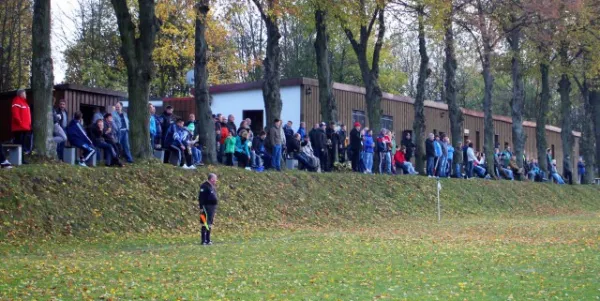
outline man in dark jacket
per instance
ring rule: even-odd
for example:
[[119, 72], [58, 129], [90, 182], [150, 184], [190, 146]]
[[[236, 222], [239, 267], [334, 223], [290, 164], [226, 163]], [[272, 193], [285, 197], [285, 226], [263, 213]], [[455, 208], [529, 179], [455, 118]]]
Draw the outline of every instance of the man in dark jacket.
[[115, 130], [115, 127], [112, 114], [108, 113], [107, 112], [104, 116], [104, 125], [103, 134], [104, 140], [108, 143], [112, 145], [116, 152], [118, 157], [122, 150], [121, 149], [118, 138], [118, 131]]
[[166, 139], [167, 132], [170, 126], [175, 123], [175, 118], [173, 115], [173, 109], [170, 105], [165, 108], [165, 110], [162, 115], [158, 118], [161, 127], [162, 137], [162, 141], [161, 141], [163, 148], [168, 148], [168, 146], [165, 142], [165, 137]]
[[410, 132], [407, 132], [401, 142], [401, 145], [405, 147], [406, 149], [405, 159], [410, 162], [414, 153], [415, 145], [412, 139], [411, 134]]
[[[293, 122], [292, 121], [288, 121], [284, 127], [283, 125], [283, 130], [285, 138], [286, 144], [286, 148], [288, 148], [289, 149], [291, 145], [294, 139], [294, 131], [292, 127], [293, 126]], [[289, 150], [288, 149], [288, 154], [289, 152]]]
[[567, 154], [566, 159], [563, 163], [563, 174], [565, 181], [566, 182], [570, 185], [573, 185], [573, 175], [571, 165], [571, 160], [569, 154], [568, 156]]
[[434, 173], [434, 168], [436, 153], [435, 155], [434, 141], [435, 137], [433, 133], [430, 133], [425, 143], [426, 154], [427, 166], [427, 173], [428, 177], [433, 177]]
[[67, 133], [68, 139], [71, 145], [83, 150], [83, 155], [80, 159], [79, 165], [83, 166], [87, 166], [85, 162], [86, 162], [96, 154], [96, 150], [94, 149], [93, 144], [91, 140], [88, 136], [81, 123], [82, 123], [83, 114], [81, 112], [77, 112], [74, 114], [74, 118], [67, 127]]
[[322, 169], [325, 172], [330, 171], [330, 167], [328, 161], [327, 137], [326, 134], [326, 123], [322, 122], [319, 129], [315, 130], [314, 139], [314, 143], [311, 141], [315, 154], [315, 156], [319, 158]]
[[213, 245], [210, 237], [213, 226], [214, 218], [217, 209], [218, 203], [217, 190], [216, 192], [217, 175], [211, 172], [208, 176], [208, 180], [201, 185], [199, 195], [198, 194], [199, 207], [201, 214], [201, 235], [202, 245]]
[[331, 170], [333, 169], [333, 166], [336, 161], [339, 144], [339, 137], [335, 129], [335, 122], [330, 122], [326, 130], [327, 145], [328, 159], [328, 169]]
[[463, 160], [463, 164], [465, 172], [466, 174], [466, 166], [468, 162], [468, 157], [467, 152], [469, 147], [468, 146], [471, 142], [471, 140], [467, 139], [462, 147]]
[[255, 136], [252, 142], [252, 149], [256, 154], [255, 158], [255, 162], [253, 164], [257, 169], [263, 167], [268, 168], [271, 164], [271, 156], [267, 153], [265, 143], [266, 135], [266, 131], [260, 131], [259, 135]]
[[106, 166], [113, 166], [113, 165], [122, 167], [123, 166], [118, 157], [117, 153], [117, 149], [114, 148], [112, 144], [108, 143], [105, 138], [104, 131], [104, 127], [105, 127], [103, 119], [98, 119], [92, 126], [90, 130], [90, 137], [96, 149], [102, 149], [104, 152], [104, 161]]
[[235, 124], [235, 119], [234, 115], [229, 115], [228, 117], [228, 121], [226, 125], [229, 130], [229, 132], [231, 132], [233, 136], [237, 136], [237, 128]]
[[352, 166], [353, 171], [360, 172], [360, 155], [362, 148], [362, 138], [360, 133], [361, 125], [359, 122], [355, 122], [354, 127], [351, 131], [349, 140], [351, 155], [350, 153], [351, 158]]
[[345, 125], [341, 123], [339, 131], [337, 132], [338, 140], [338, 156], [339, 162], [344, 163], [346, 162], [346, 151], [347, 143], [346, 145], [347, 134], [347, 130]]

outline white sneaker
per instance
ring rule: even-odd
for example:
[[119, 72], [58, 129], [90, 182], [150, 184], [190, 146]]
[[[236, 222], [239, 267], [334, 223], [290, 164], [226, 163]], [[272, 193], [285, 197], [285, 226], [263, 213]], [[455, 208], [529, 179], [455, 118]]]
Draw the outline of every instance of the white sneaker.
[[245, 170], [247, 170], [251, 171], [252, 169], [250, 167], [246, 167]]
[[5, 162], [0, 163], [0, 168], [5, 169], [11, 169], [13, 168], [11, 164], [8, 160], [3, 161]]
[[196, 168], [196, 166], [192, 165], [188, 166], [187, 165], [186, 169], [191, 170], [195, 170]]
[[79, 166], [85, 167], [89, 167], [84, 163], [86, 162], [81, 162], [80, 161]]
[[183, 169], [187, 170], [188, 169], [190, 168], [186, 165], [183, 165], [182, 168]]

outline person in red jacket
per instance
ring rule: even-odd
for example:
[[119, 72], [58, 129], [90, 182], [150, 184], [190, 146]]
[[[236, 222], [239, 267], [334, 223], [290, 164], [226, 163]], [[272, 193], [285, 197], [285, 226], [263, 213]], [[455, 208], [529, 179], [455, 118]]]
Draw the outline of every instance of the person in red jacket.
[[17, 96], [13, 99], [11, 111], [12, 115], [11, 126], [11, 131], [14, 137], [14, 143], [22, 145], [24, 153], [28, 155], [31, 151], [31, 112], [30, 107], [26, 99], [26, 91], [21, 89], [17, 91]]
[[407, 150], [405, 146], [403, 145], [400, 150], [398, 150], [394, 156], [395, 164], [397, 169], [402, 171], [406, 174], [416, 175], [417, 173], [412, 165], [412, 163], [406, 160], [406, 154]]

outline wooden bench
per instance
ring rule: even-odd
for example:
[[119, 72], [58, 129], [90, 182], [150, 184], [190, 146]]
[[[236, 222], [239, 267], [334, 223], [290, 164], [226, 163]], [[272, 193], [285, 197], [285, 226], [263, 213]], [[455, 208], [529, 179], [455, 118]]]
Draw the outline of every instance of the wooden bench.
[[22, 165], [23, 159], [22, 146], [17, 144], [2, 144], [2, 147], [5, 153], [5, 155], [7, 159], [11, 164], [15, 166], [19, 166]]

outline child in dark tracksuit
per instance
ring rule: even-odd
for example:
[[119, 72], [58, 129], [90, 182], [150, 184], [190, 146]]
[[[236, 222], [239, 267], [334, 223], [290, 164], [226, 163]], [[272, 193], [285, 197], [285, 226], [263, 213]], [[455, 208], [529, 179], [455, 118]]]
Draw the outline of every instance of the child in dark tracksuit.
[[207, 227], [206, 227], [202, 221], [201, 229], [201, 233], [202, 245], [211, 245], [212, 243], [210, 236], [213, 225], [214, 217], [217, 209], [218, 201], [216, 189], [217, 176], [212, 173], [208, 175], [208, 180], [201, 185], [200, 190], [198, 197], [199, 205], [201, 213], [205, 214]]

